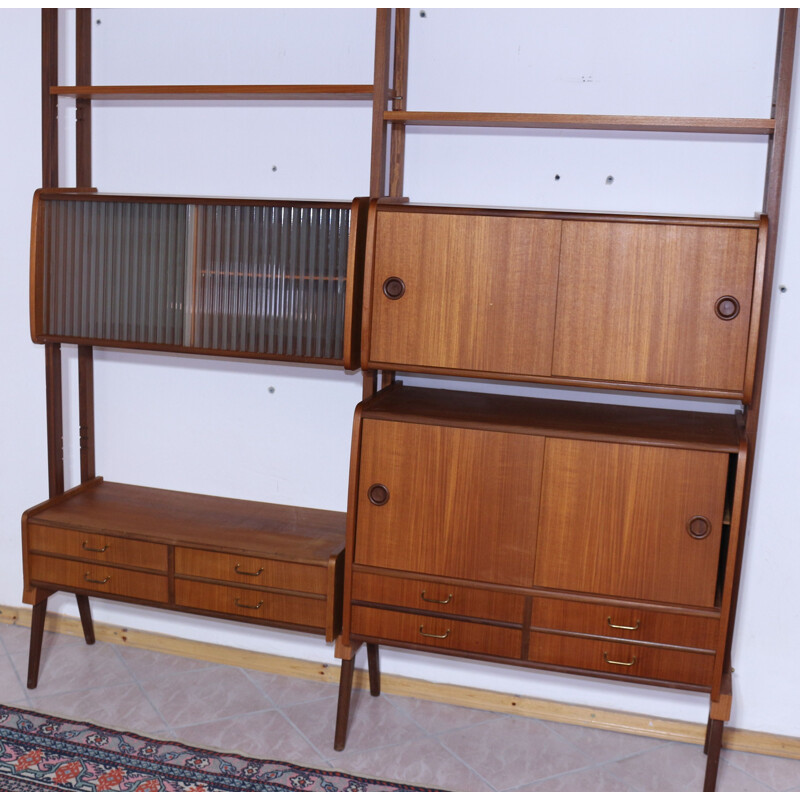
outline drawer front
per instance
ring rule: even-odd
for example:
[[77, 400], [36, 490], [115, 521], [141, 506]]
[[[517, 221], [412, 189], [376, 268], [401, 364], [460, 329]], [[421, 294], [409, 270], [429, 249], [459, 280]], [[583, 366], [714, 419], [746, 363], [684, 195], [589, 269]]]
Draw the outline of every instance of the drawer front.
[[180, 606], [232, 616], [244, 617], [267, 621], [273, 621], [324, 629], [326, 622], [326, 600], [317, 599], [258, 590], [224, 586], [188, 580], [175, 579], [175, 603]]
[[421, 615], [355, 606], [352, 610], [351, 634], [356, 638], [360, 636], [472, 653], [512, 658], [521, 658], [521, 631], [484, 624], [437, 618]]
[[30, 523], [27, 525], [29, 550], [39, 552], [76, 557], [84, 560], [166, 572], [168, 567], [167, 545], [96, 533], [88, 533], [62, 528], [46, 526]]
[[[674, 448], [548, 438], [545, 449], [543, 487], [536, 548], [535, 584], [540, 587], [653, 602], [714, 608], [715, 602], [729, 458], [727, 454]], [[689, 531], [694, 524], [703, 532], [698, 538]]]
[[308, 565], [189, 548], [175, 547], [175, 574], [256, 586], [319, 594], [325, 595], [327, 585], [327, 569], [320, 566]]
[[128, 598], [163, 603], [169, 602], [168, 580], [166, 576], [154, 575], [133, 570], [121, 569], [103, 564], [92, 564], [32, 554], [29, 559], [30, 578], [31, 584], [41, 583], [74, 589], [79, 593], [88, 592], [111, 595], [125, 599]]
[[532, 627], [568, 632], [580, 633], [711, 650], [715, 650], [718, 628], [718, 620], [710, 617], [662, 612], [621, 606], [545, 598], [534, 598], [533, 605]]
[[645, 678], [701, 686], [710, 686], [715, 656], [634, 644], [535, 632], [530, 636], [529, 657], [531, 661], [553, 665], [591, 670], [636, 678]]
[[356, 572], [353, 576], [353, 602], [363, 602], [399, 606], [407, 608], [521, 624], [523, 620], [525, 601], [523, 596], [421, 579], [407, 579]]

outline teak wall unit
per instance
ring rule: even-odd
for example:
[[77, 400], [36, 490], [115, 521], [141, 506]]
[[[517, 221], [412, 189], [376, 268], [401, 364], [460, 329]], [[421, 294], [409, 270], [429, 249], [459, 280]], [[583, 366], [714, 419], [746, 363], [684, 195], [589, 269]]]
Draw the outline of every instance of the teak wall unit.
[[[381, 115], [386, 106], [390, 13], [377, 12], [375, 82], [369, 85], [93, 86], [91, 79], [91, 9], [76, 10], [76, 86], [60, 86], [58, 71], [58, 10], [42, 11], [42, 189], [35, 194], [31, 238], [31, 331], [33, 340], [45, 346], [50, 499], [23, 514], [24, 601], [33, 604], [28, 686], [36, 687], [48, 596], [59, 590], [76, 594], [86, 642], [95, 641], [88, 598], [92, 596], [320, 634], [332, 642], [340, 632], [345, 517], [342, 513], [220, 498], [107, 482], [95, 474], [93, 354], [94, 346], [254, 358], [358, 368], [365, 200], [336, 203], [105, 195], [92, 188], [91, 101], [94, 96], [134, 99], [214, 98], [367, 101], [373, 103], [372, 194], [379, 195], [385, 177], [386, 137]], [[60, 349], [63, 342], [78, 345], [81, 483], [65, 492]], [[76, 97], [76, 188], [59, 188], [57, 98]]]
[[[389, 200], [372, 200], [367, 231], [361, 362], [368, 376], [384, 371], [380, 392], [374, 379], [356, 413], [353, 433], [342, 634], [338, 651], [343, 660], [335, 748], [345, 747], [355, 650], [367, 642], [371, 693], [380, 692], [379, 644], [705, 692], [710, 695], [705, 790], [714, 790], [724, 723], [730, 716], [732, 694], [730, 654], [761, 394], [797, 17], [791, 8], [780, 15], [772, 113], [770, 119], [740, 119], [416, 111], [406, 109], [407, 12], [397, 14], [396, 105], [383, 116], [393, 129]], [[525, 212], [419, 206], [403, 202], [403, 139], [406, 125], [579, 129], [764, 135], [770, 141], [762, 216], [741, 220]], [[742, 410], [729, 415], [546, 401], [401, 386], [393, 380], [396, 371], [737, 400]]]
[[[91, 84], [90, 13], [77, 10], [77, 86], [57, 84], [57, 11], [43, 11], [43, 186], [35, 201], [32, 256], [31, 334], [46, 350], [50, 499], [23, 515], [25, 601], [34, 604], [28, 685], [36, 683], [47, 596], [58, 589], [76, 593], [87, 642], [92, 640], [89, 595], [326, 634], [342, 660], [335, 748], [345, 746], [355, 652], [366, 642], [371, 692], [380, 693], [379, 644], [707, 693], [710, 698], [705, 789], [714, 789], [724, 722], [729, 719], [732, 695], [730, 653], [760, 405], [797, 15], [793, 8], [780, 14], [772, 117], [761, 119], [421, 112], [407, 110], [409, 11], [377, 11], [374, 84], [367, 86], [95, 86]], [[343, 515], [106, 483], [95, 475], [91, 348], [96, 345], [362, 366], [365, 396], [355, 413], [345, 547]], [[415, 206], [402, 197], [406, 125], [517, 127], [764, 135], [770, 142], [763, 213], [749, 220]], [[111, 196], [94, 192], [91, 177], [91, 98], [186, 97], [370, 98], [373, 102], [370, 201], [334, 204]], [[402, 386], [395, 371], [735, 400], [742, 405], [736, 414], [650, 409]], [[65, 492], [61, 446], [60, 343], [78, 344], [82, 484]], [[56, 106], [64, 94], [77, 98], [77, 189], [58, 189]]]

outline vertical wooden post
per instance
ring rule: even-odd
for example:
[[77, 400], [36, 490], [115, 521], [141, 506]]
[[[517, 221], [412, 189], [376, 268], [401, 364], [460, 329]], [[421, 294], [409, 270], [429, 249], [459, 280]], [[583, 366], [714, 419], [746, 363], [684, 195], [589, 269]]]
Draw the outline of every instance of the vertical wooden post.
[[[92, 187], [92, 158], [91, 154], [92, 114], [91, 99], [77, 97], [76, 102], [76, 187], [87, 188]], [[91, 44], [92, 40], [91, 27], [91, 8], [77, 8], [76, 13], [76, 85], [87, 86], [92, 83], [91, 68]]]
[[78, 346], [79, 412], [79, 422], [80, 460], [81, 482], [91, 480], [96, 475], [95, 458], [94, 408], [93, 351], [91, 346]]
[[[410, 8], [398, 8], [395, 12], [393, 80], [394, 94], [392, 101], [392, 111], [405, 111], [407, 104]], [[397, 198], [403, 197], [405, 142], [406, 127], [404, 123], [392, 123], [391, 132], [389, 188], [389, 196]]]
[[47, 432], [49, 491], [49, 497], [56, 497], [64, 492], [63, 430], [61, 353], [59, 344], [47, 343], [45, 347], [46, 390]]
[[44, 8], [42, 12], [42, 175], [42, 186], [46, 188], [57, 187], [59, 182], [58, 143], [58, 101], [56, 96], [50, 94], [50, 87], [58, 84], [58, 8]]
[[386, 195], [387, 127], [384, 117], [390, 97], [389, 75], [391, 44], [391, 9], [379, 8], [376, 12], [375, 56], [373, 90], [373, 106], [370, 190], [370, 197], [382, 197]]

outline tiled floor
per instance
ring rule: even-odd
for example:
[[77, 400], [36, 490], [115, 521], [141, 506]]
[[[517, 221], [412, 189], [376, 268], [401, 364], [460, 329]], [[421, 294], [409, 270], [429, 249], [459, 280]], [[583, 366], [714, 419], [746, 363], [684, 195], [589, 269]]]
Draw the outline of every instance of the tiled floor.
[[[337, 754], [332, 748], [337, 686], [170, 656], [108, 643], [98, 643], [90, 649], [77, 637], [46, 633], [39, 686], [34, 692], [26, 689], [28, 629], [0, 623], [0, 702], [201, 746], [446, 789], [466, 791], [700, 791], [706, 762], [700, 747], [386, 695], [377, 698], [355, 691], [346, 751]], [[800, 791], [800, 761], [723, 751], [717, 789], [727, 791]]]

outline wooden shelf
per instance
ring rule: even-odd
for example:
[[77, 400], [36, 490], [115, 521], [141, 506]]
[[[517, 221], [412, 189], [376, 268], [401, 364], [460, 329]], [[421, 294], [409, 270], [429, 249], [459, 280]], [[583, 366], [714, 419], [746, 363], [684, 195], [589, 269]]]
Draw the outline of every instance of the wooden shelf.
[[737, 415], [686, 411], [580, 402], [569, 402], [514, 396], [413, 387], [395, 384], [362, 403], [363, 418], [393, 420], [413, 423], [474, 428], [598, 441], [611, 441], [641, 445], [650, 445], [735, 453], [740, 447], [741, 431]]
[[355, 100], [372, 100], [373, 84], [289, 84], [285, 85], [128, 85], [104, 86], [92, 85], [70, 86], [50, 86], [50, 95], [86, 99], [94, 98], [99, 99], [232, 99], [236, 98], [261, 99]]
[[596, 130], [650, 132], [771, 135], [776, 127], [774, 119], [746, 118], [596, 115], [518, 113], [405, 111], [388, 111], [384, 113], [384, 121], [409, 125], [480, 127], [494, 127]]

